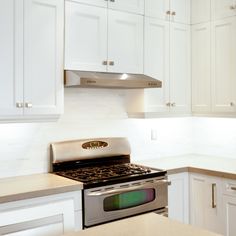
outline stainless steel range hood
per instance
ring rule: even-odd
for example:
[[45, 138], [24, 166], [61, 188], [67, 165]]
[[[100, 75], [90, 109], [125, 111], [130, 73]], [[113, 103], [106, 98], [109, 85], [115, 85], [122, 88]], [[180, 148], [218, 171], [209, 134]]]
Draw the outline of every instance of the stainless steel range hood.
[[68, 87], [94, 88], [117, 88], [130, 89], [153, 88], [159, 88], [162, 86], [162, 82], [151, 77], [145, 75], [137, 74], [131, 74], [109, 73], [97, 72], [75, 71], [66, 71], [65, 74], [65, 86]]

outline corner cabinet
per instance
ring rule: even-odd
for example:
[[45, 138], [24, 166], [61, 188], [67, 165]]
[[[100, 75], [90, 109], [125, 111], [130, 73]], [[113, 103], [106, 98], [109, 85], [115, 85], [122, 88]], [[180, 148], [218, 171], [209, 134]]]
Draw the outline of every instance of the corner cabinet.
[[[143, 73], [143, 16], [138, 14], [128, 13], [124, 11], [112, 10], [115, 9], [122, 9], [127, 5], [129, 5], [129, 9], [132, 9], [131, 4], [129, 4], [124, 1], [118, 1], [109, 3], [107, 8], [92, 6], [75, 2], [67, 1], [66, 2], [65, 43], [65, 70], [77, 70], [110, 72], [125, 73]], [[138, 8], [142, 1], [134, 1]]]
[[64, 13], [64, 0], [2, 0], [0, 3], [0, 32], [1, 36], [0, 53], [0, 68], [1, 72], [0, 83], [0, 120], [34, 118], [42, 116], [55, 116], [62, 113], [63, 107], [63, 35]]
[[23, 200], [4, 204], [0, 204], [0, 235], [19, 236], [29, 236], [33, 235], [42, 236], [56, 236], [71, 232], [77, 231], [82, 229], [82, 218], [81, 191], [75, 191], [62, 194], [58, 194], [45, 197]]

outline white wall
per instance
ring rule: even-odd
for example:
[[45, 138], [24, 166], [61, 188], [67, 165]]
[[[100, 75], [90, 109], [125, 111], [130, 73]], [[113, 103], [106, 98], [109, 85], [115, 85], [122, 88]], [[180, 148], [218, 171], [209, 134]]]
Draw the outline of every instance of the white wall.
[[[49, 144], [50, 142], [74, 139], [97, 137], [124, 136], [129, 138], [132, 149], [132, 159], [134, 163], [137, 160], [151, 159], [169, 156], [193, 153], [221, 156], [236, 158], [236, 119], [208, 118], [171, 118], [149, 119], [128, 119], [124, 107], [124, 92], [116, 90], [67, 89], [65, 93], [65, 113], [58, 122], [50, 123], [7, 124], [0, 124], [0, 177], [4, 177], [36, 173], [47, 172], [49, 167]], [[151, 138], [151, 129], [157, 130], [157, 140], [152, 142]]]
[[[36, 173], [47, 172], [49, 165], [49, 143], [51, 142], [64, 140], [97, 137], [124, 136], [130, 139], [132, 150], [132, 161], [139, 160], [150, 159], [167, 156], [190, 153], [192, 152], [191, 136], [192, 132], [191, 118], [175, 118], [146, 120], [140, 119], [128, 119], [124, 107], [124, 92], [116, 90], [71, 89], [67, 89], [65, 93], [65, 113], [58, 122], [52, 123], [0, 124], [0, 177], [4, 177]], [[151, 129], [157, 129], [157, 141], [151, 141]]]

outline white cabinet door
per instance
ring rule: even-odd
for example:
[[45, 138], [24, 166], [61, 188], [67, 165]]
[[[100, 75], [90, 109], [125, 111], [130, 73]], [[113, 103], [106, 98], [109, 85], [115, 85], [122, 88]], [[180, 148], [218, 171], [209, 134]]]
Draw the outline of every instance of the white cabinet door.
[[179, 221], [183, 223], [188, 224], [189, 222], [189, 174], [187, 173], [182, 173], [178, 174], [173, 174], [168, 176], [168, 180], [171, 181], [171, 185], [168, 188], [168, 215], [170, 219], [178, 220]]
[[83, 3], [90, 5], [92, 5], [102, 7], [107, 7], [108, 5], [108, 1], [106, 0], [65, 0], [67, 1]]
[[108, 60], [109, 62], [108, 71], [112, 72], [127, 73], [143, 73], [143, 17], [140, 15], [136, 15], [128, 13], [110, 10], [109, 9], [108, 16]]
[[66, 2], [65, 42], [65, 69], [70, 70], [100, 71], [106, 71], [106, 66], [103, 62], [107, 60], [107, 9], [84, 5], [73, 2]]
[[25, 108], [24, 113], [27, 114], [37, 115], [38, 114], [42, 115], [47, 114], [60, 114], [63, 108], [63, 46], [64, 0], [26, 0], [24, 3], [24, 96]]
[[170, 30], [170, 95], [171, 111], [174, 113], [190, 113], [191, 108], [190, 104], [191, 104], [190, 94], [191, 88], [190, 59], [190, 26], [176, 23], [172, 23]]
[[111, 10], [112, 9], [118, 10], [125, 11], [138, 14], [144, 14], [144, 0], [111, 0], [108, 2], [108, 6]]
[[236, 95], [235, 91], [236, 85], [236, 43], [236, 17], [231, 18], [227, 18], [223, 20], [217, 21], [212, 22], [212, 104], [214, 112], [236, 112]]
[[[200, 23], [207, 22], [211, 20], [211, 0], [192, 0], [191, 3], [191, 23], [194, 24]], [[219, 0], [221, 1], [223, 0]]]
[[0, 115], [1, 117], [13, 115], [23, 115], [23, 108], [17, 108], [17, 103], [23, 105], [23, 0], [1, 0], [0, 3], [0, 69], [1, 73], [0, 80]]
[[220, 19], [236, 15], [236, 1], [234, 0], [212, 0], [212, 18], [215, 19]]
[[191, 174], [190, 177], [190, 223], [195, 226], [215, 232], [221, 234], [223, 233], [223, 227], [222, 218], [223, 214], [222, 207], [222, 187], [220, 179], [208, 176], [195, 174]]
[[188, 0], [170, 0], [170, 5], [171, 17], [171, 21], [179, 23], [190, 24], [190, 1]]
[[168, 12], [170, 8], [169, 1], [165, 0], [145, 0], [145, 16], [153, 17], [158, 18], [164, 20], [169, 20], [169, 15], [167, 14], [167, 10]]
[[227, 236], [235, 236], [236, 232], [236, 226], [235, 222], [236, 216], [236, 197], [235, 197], [224, 195], [223, 197], [223, 201], [224, 219], [224, 224], [225, 226], [224, 231], [224, 235]]
[[153, 18], [145, 17], [144, 50], [144, 72], [145, 74], [162, 81], [162, 88], [154, 89], [148, 89], [144, 90], [145, 96], [145, 112], [169, 112], [169, 107], [165, 105], [169, 100], [169, 22]]
[[192, 111], [195, 112], [209, 113], [211, 110], [211, 52], [211, 30], [210, 23], [202, 23], [204, 24], [199, 24], [192, 26]]

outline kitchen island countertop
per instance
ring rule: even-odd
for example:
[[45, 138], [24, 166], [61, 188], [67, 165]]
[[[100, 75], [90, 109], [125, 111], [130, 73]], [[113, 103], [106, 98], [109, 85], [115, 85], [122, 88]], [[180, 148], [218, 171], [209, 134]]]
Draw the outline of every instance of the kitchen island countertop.
[[158, 215], [154, 213], [146, 214], [121, 220], [91, 228], [86, 230], [81, 231], [74, 233], [67, 234], [64, 236], [125, 236], [218, 236], [220, 235], [207, 231], [203, 230], [171, 220], [165, 217]]
[[38, 197], [61, 193], [72, 191], [81, 190], [83, 187], [83, 183], [69, 179], [54, 174], [46, 173], [44, 174], [37, 174], [25, 176], [13, 177], [0, 179], [0, 203], [4, 203], [21, 200]]

